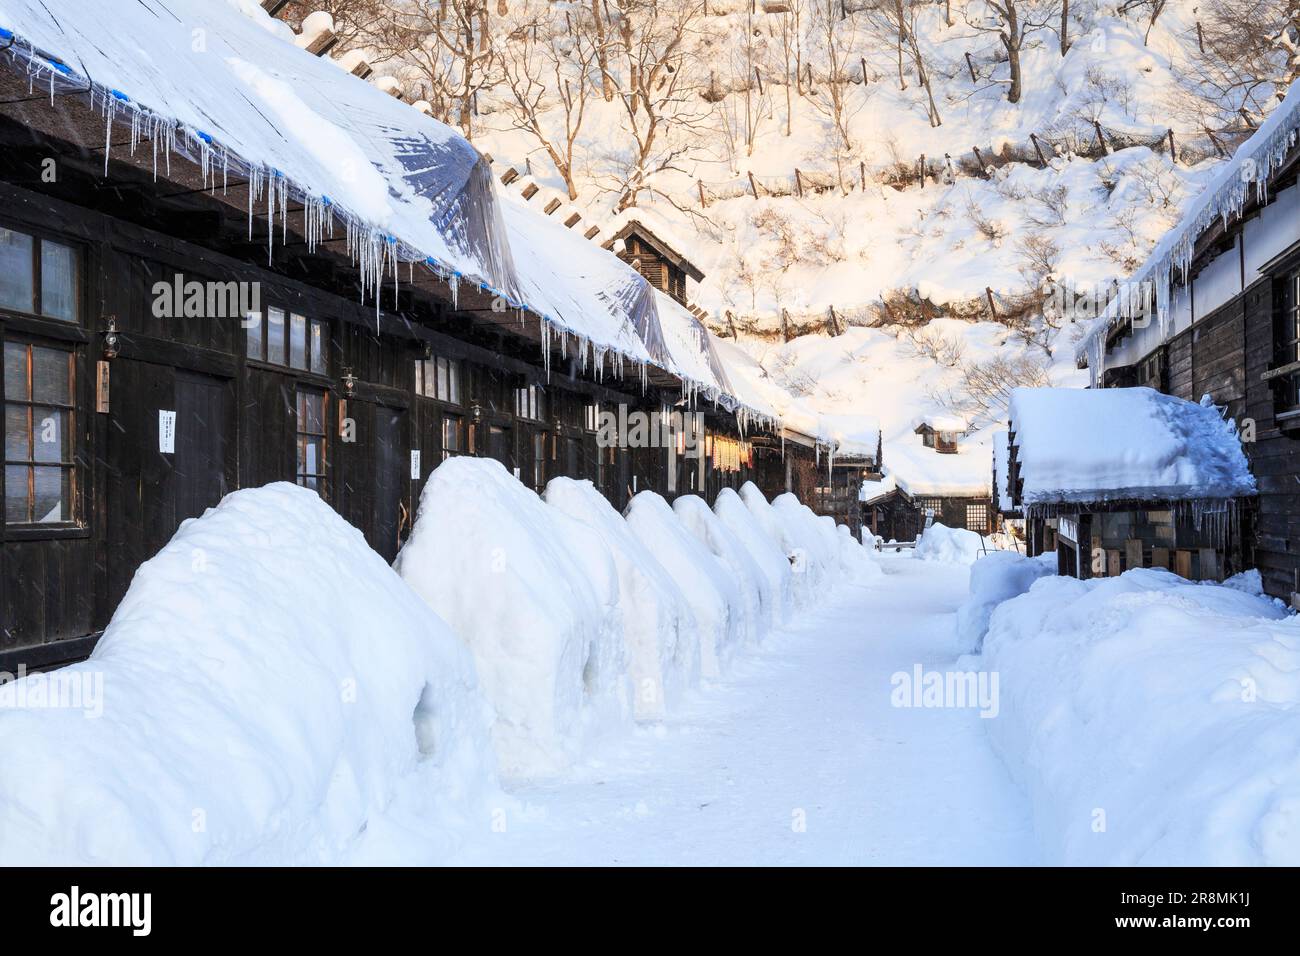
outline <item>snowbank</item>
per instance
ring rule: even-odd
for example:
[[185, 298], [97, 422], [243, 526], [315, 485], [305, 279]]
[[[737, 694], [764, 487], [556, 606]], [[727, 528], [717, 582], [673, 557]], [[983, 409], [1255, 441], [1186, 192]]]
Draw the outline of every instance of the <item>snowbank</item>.
[[838, 541], [841, 566], [852, 581], [861, 582], [882, 576], [883, 572], [876, 560], [874, 549], [868, 547], [855, 538], [847, 525], [836, 525], [836, 533]]
[[682, 523], [662, 496], [647, 490], [634, 496], [625, 510], [625, 518], [632, 532], [674, 579], [689, 603], [696, 622], [696, 643], [689, 650], [698, 656], [700, 672], [707, 677], [716, 677], [742, 635], [740, 588], [730, 572]]
[[1233, 423], [1225, 420], [1213, 404], [1197, 404], [1144, 387], [1105, 389], [1014, 389], [1009, 406], [1025, 506], [1106, 500], [1227, 499], [1255, 494], [1256, 488]]
[[916, 557], [927, 560], [969, 564], [974, 564], [982, 552], [982, 543], [980, 535], [967, 529], [950, 528], [936, 521], [920, 535], [916, 543], [915, 552]]
[[1054, 551], [1031, 559], [1016, 551], [996, 551], [975, 562], [971, 567], [968, 598], [958, 609], [956, 626], [960, 653], [976, 653], [980, 651], [992, 612], [1001, 603], [1026, 592], [1039, 577], [1056, 573], [1057, 558]]
[[638, 718], [659, 718], [695, 676], [695, 620], [683, 592], [661, 564], [635, 536], [625, 520], [590, 482], [560, 477], [549, 481], [544, 496], [546, 503], [596, 532], [612, 555], [617, 569], [624, 638], [627, 650], [635, 713]]
[[[7, 864], [297, 864], [347, 861], [392, 832], [384, 816], [400, 804], [420, 818], [421, 832], [403, 826], [403, 845], [418, 844], [426, 863], [448, 850], [449, 834], [491, 789], [490, 713], [476, 690], [472, 661], [447, 628], [337, 514], [313, 493], [282, 483], [231, 494], [202, 517], [184, 523], [164, 550], [141, 567], [90, 660], [51, 674], [34, 676], [0, 687], [0, 862]], [[39, 707], [33, 696], [43, 688], [81, 693], [86, 709]]]
[[494, 460], [455, 456], [435, 468], [425, 485], [412, 535], [399, 554], [394, 567], [473, 651], [483, 689], [497, 711], [492, 735], [503, 773], [514, 776], [550, 773], [571, 761], [590, 729], [620, 720], [630, 712], [621, 616], [618, 604], [618, 575], [613, 556], [598, 534], [545, 503]]
[[768, 623], [778, 625], [783, 621], [791, 606], [792, 573], [790, 563], [781, 545], [758, 525], [749, 509], [735, 490], [724, 488], [719, 491], [714, 503], [714, 512], [725, 527], [732, 532], [761, 570], [763, 605]]
[[1190, 583], [1163, 570], [1136, 569], [1115, 578], [1084, 580], [1049, 576], [993, 611], [982, 666], [1000, 675], [1001, 717], [986, 722], [996, 748], [1031, 796], [1037, 830], [1051, 859], [1072, 864], [1215, 865], [1300, 864], [1300, 620], [1268, 601], [1219, 585]]
[[842, 573], [838, 539], [834, 530], [834, 519], [827, 517], [824, 521], [789, 491], [773, 498], [771, 508], [783, 525], [786, 542], [798, 551], [799, 557], [795, 567], [803, 567], [806, 588], [819, 590], [838, 581]]
[[802, 607], [812, 599], [820, 579], [820, 567], [809, 562], [808, 535], [786, 510], [778, 510], [766, 499], [759, 488], [752, 482], [746, 482], [740, 489], [739, 494], [757, 528], [775, 543], [788, 562], [790, 570], [789, 607]]
[[772, 623], [774, 597], [760, 565], [739, 537], [711, 510], [703, 499], [695, 495], [681, 495], [672, 503], [673, 510], [684, 527], [730, 571], [739, 589], [740, 601], [740, 627], [742, 638], [750, 643], [759, 640]]

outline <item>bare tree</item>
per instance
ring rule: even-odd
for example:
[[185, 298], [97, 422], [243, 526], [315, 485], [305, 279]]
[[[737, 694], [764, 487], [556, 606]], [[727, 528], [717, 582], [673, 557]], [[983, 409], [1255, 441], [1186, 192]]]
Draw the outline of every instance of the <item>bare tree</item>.
[[[489, 10], [489, 0], [402, 0], [389, 5], [389, 12], [375, 28], [374, 44], [384, 57], [401, 62], [417, 77], [423, 96], [435, 107], [435, 115], [459, 126], [466, 137], [472, 139], [477, 98], [480, 91], [494, 85], [498, 78]], [[498, 0], [498, 7], [505, 8], [505, 0]]]
[[703, 127], [709, 115], [691, 69], [694, 44], [703, 30], [704, 0], [613, 0], [612, 18], [617, 38], [612, 41], [609, 66], [626, 119], [624, 130], [630, 140], [630, 153], [615, 156], [619, 212], [636, 205], [640, 194], [650, 188], [653, 176], [678, 168], [680, 159], [703, 146]]
[[874, 0], [867, 8], [869, 19], [878, 34], [896, 44], [898, 56], [900, 89], [907, 89], [903, 71], [904, 52], [910, 60], [918, 83], [927, 94], [927, 114], [931, 127], [939, 127], [942, 122], [931, 85], [930, 74], [919, 36], [917, 26], [919, 15], [930, 6], [922, 0]]
[[507, 47], [500, 59], [500, 71], [508, 96], [502, 98], [513, 127], [529, 134], [546, 153], [565, 184], [570, 201], [579, 197], [575, 174], [575, 148], [587, 114], [587, 106], [594, 89], [594, 74], [599, 73], [599, 29], [589, 19], [591, 15], [582, 7], [562, 9], [546, 0], [516, 0], [516, 8], [507, 21]]
[[[1049, 23], [1055, 8], [1055, 0], [979, 0], [966, 7], [965, 14], [968, 24], [979, 31], [996, 34], [1008, 57], [1009, 77], [1007, 100], [1011, 103], [1019, 103], [1023, 91], [1022, 80], [1021, 55], [1026, 39]], [[978, 9], [984, 9], [984, 16], [972, 15]]]
[[1222, 129], [1239, 118], [1243, 109], [1247, 114], [1260, 115], [1266, 113], [1300, 75], [1300, 0], [1211, 0], [1198, 9], [1201, 27], [1201, 40], [1193, 54], [1193, 61], [1185, 76], [1185, 86], [1201, 103], [1202, 125]]
[[817, 55], [826, 73], [817, 86], [810, 84], [807, 94], [810, 104], [828, 120], [831, 152], [836, 163], [838, 183], [842, 191], [846, 190], [843, 169], [856, 146], [852, 131], [852, 121], [864, 104], [863, 97], [854, 94], [853, 67], [858, 58], [858, 20], [844, 16], [845, 10], [840, 0], [812, 0], [809, 21], [809, 49]]

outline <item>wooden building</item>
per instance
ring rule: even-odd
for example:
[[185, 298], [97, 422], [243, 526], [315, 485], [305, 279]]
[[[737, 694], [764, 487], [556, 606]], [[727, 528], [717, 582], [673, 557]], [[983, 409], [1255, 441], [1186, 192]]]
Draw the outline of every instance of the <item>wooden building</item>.
[[1020, 388], [1013, 392], [1010, 409], [1008, 477], [1012, 508], [1026, 516], [1029, 556], [1056, 551], [1059, 573], [1081, 578], [1115, 576], [1133, 568], [1163, 568], [1193, 580], [1219, 581], [1244, 569], [1239, 522], [1256, 487], [1233, 427], [1212, 404], [1196, 404], [1146, 388], [1108, 389]]
[[1300, 120], [1300, 96], [1294, 88], [1267, 123], [1225, 165], [1210, 188], [1134, 278], [1135, 295], [1119, 296], [1078, 350], [1080, 364], [1088, 366], [1094, 387], [1146, 386], [1195, 402], [1207, 395], [1240, 425], [1246, 453], [1258, 482], [1258, 500], [1243, 516], [1243, 566], [1259, 568], [1266, 592], [1297, 604], [1300, 590], [1300, 350], [1300, 185], [1300, 147], [1295, 146]]
[[690, 279], [698, 283], [704, 279], [704, 273], [672, 245], [635, 218], [628, 220], [604, 245], [605, 249], [615, 250], [620, 259], [628, 263], [654, 287], [670, 296], [683, 305], [687, 304], [686, 281]]
[[[620, 356], [619, 347], [564, 332], [512, 295], [439, 265], [397, 256], [403, 241], [364, 233], [351, 218], [331, 236], [320, 217], [341, 214], [324, 198], [296, 193], [288, 170], [268, 170], [213, 142], [240, 129], [186, 130], [152, 107], [174, 106], [195, 71], [224, 69], [222, 58], [206, 52], [176, 64], [165, 91], [107, 89], [69, 67], [83, 52], [103, 75], [129, 63], [136, 37], [171, 29], [170, 51], [189, 49], [189, 27], [127, 4], [119, 36], [102, 36], [93, 49], [48, 49], [22, 35], [23, 23], [0, 27], [0, 193], [0, 335], [4, 339], [5, 461], [3, 544], [0, 548], [0, 671], [53, 666], [86, 656], [141, 566], [180, 526], [233, 490], [285, 479], [316, 490], [389, 561], [409, 531], [424, 481], [442, 459], [462, 454], [494, 457], [539, 492], [557, 474], [591, 479], [618, 509], [638, 490], [706, 495], [753, 479], [769, 497], [789, 488], [792, 469], [815, 458], [812, 449], [784, 445], [759, 421], [740, 428], [735, 397], [673, 371], [671, 357]], [[491, 173], [453, 133], [332, 66], [281, 42], [224, 5], [210, 12], [221, 40], [267, 70], [301, 72], [303, 96], [320, 95], [364, 122], [383, 122], [416, 172], [466, 155], [465, 189], [480, 188]], [[698, 410], [701, 456], [686, 455], [684, 435], [653, 447], [601, 446], [599, 413], [623, 407], [657, 417]], [[509, 253], [465, 219], [446, 229], [472, 252], [508, 265]], [[490, 190], [444, 212], [498, 218]], [[231, 117], [245, 91], [230, 89], [222, 103], [191, 103], [186, 108]], [[611, 256], [576, 238], [597, 273]], [[71, 8], [53, 42], [76, 42]], [[260, 115], [270, 141], [292, 138]], [[514, 254], [543, 258], [545, 243]]]

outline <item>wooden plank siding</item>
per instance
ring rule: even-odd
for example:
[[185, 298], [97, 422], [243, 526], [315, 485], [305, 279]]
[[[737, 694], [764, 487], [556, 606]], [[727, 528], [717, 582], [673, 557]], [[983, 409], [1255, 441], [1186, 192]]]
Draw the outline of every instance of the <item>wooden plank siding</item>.
[[[314, 285], [311, 275], [290, 275], [291, 265], [256, 263], [27, 188], [0, 178], [0, 225], [53, 235], [81, 251], [82, 318], [76, 325], [0, 311], [0, 334], [58, 342], [74, 352], [81, 527], [53, 530], [29, 526], [0, 529], [0, 670], [60, 664], [84, 656], [108, 621], [139, 566], [169, 541], [180, 522], [217, 503], [227, 491], [296, 479], [297, 389], [310, 388], [326, 395], [327, 462], [324, 498], [390, 561], [411, 525], [425, 481], [443, 457], [442, 422], [454, 414], [463, 422], [461, 452], [495, 457], [532, 487], [559, 474], [593, 480], [620, 510], [635, 488], [671, 495], [693, 490], [679, 468], [676, 491], [669, 490], [665, 449], [600, 449], [584, 413], [593, 401], [654, 412], [681, 397], [678, 390], [642, 386], [634, 369], [624, 383], [581, 373], [556, 354], [549, 375], [536, 345], [487, 330], [443, 301], [397, 314]], [[180, 275], [198, 281], [260, 282], [262, 311], [271, 306], [327, 323], [326, 371], [315, 373], [245, 358], [245, 333], [237, 319], [208, 316], [168, 319], [153, 314], [153, 285]], [[765, 448], [752, 466], [730, 474], [706, 468], [705, 492], [711, 501], [719, 488], [754, 479], [769, 497], [786, 490], [792, 460], [812, 474], [814, 450], [789, 443], [785, 452]], [[426, 349], [461, 362], [462, 401], [455, 406], [416, 394], [414, 366]], [[110, 361], [109, 411], [97, 413], [94, 386], [109, 316], [116, 322], [121, 349]], [[530, 383], [543, 385], [550, 403], [544, 421], [525, 421], [515, 414], [515, 389]], [[733, 415], [704, 406], [708, 428], [715, 434], [741, 437]], [[175, 452], [164, 453], [157, 442], [161, 410], [177, 412]], [[338, 429], [340, 402], [356, 426], [356, 442], [343, 442]], [[419, 478], [410, 475], [410, 452], [422, 453]], [[344, 371], [354, 376], [352, 394], [345, 389]], [[537, 458], [536, 436], [543, 436], [542, 461]]]

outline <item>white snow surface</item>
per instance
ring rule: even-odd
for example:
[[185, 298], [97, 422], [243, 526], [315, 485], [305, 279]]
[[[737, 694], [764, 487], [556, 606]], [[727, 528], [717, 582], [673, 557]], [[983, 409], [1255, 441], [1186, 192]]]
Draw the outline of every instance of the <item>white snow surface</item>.
[[757, 642], [772, 625], [777, 616], [774, 597], [767, 585], [762, 567], [740, 536], [730, 529], [709, 507], [704, 499], [696, 495], [681, 495], [673, 501], [672, 508], [684, 528], [690, 533], [729, 570], [739, 590], [740, 631], [742, 639], [751, 644]]
[[1050, 576], [994, 610], [979, 667], [1001, 674], [1001, 717], [984, 722], [997, 750], [1029, 794], [1045, 862], [1084, 865], [1300, 865], [1300, 678], [1300, 620], [1274, 603], [1222, 585], [1191, 583], [1163, 570], [1135, 569], [1114, 578], [1088, 580]]
[[1000, 604], [1027, 591], [1037, 579], [1057, 572], [1057, 557], [1054, 551], [1032, 558], [1013, 551], [996, 551], [986, 555], [971, 566], [968, 598], [957, 611], [956, 632], [959, 646], [964, 652], [978, 653], [981, 648], [993, 610]]
[[1234, 426], [1213, 405], [1194, 403], [1147, 388], [1097, 389], [1020, 389], [1011, 394], [1010, 413], [1025, 505], [1108, 500], [1227, 499], [1255, 494], [1256, 486]]
[[[0, 688], [0, 864], [312, 864], [403, 859], [400, 845], [430, 861], [445, 857], [469, 819], [487, 820], [487, 799], [496, 792], [488, 726], [491, 714], [477, 689], [472, 660], [447, 627], [365, 543], [361, 535], [313, 493], [284, 483], [232, 493], [201, 517], [186, 521], [159, 554], [141, 566], [90, 659], [47, 675], [34, 675]], [[101, 712], [29, 706], [38, 687], [87, 688], [102, 680]]]
[[697, 623], [685, 594], [659, 561], [636, 536], [630, 526], [590, 481], [558, 477], [548, 483], [544, 496], [545, 503], [594, 530], [613, 557], [618, 573], [619, 597], [635, 715], [640, 719], [661, 718], [699, 674]]
[[791, 565], [779, 540], [770, 536], [753, 518], [749, 508], [736, 491], [730, 488], [721, 488], [715, 499], [713, 509], [720, 521], [738, 540], [761, 570], [760, 587], [764, 617], [774, 626], [785, 622], [792, 610], [793, 600], [792, 590], [793, 586]]
[[973, 564], [982, 556], [982, 539], [978, 533], [962, 528], [950, 528], [939, 522], [934, 522], [922, 532], [916, 543], [915, 556], [923, 560], [967, 564]]
[[502, 774], [513, 777], [554, 773], [570, 763], [591, 735], [630, 718], [631, 705], [617, 564], [601, 534], [544, 502], [495, 460], [460, 456], [447, 459], [432, 472], [424, 487], [412, 532], [393, 567], [473, 651], [482, 688], [497, 712], [492, 732]]
[[741, 586], [731, 572], [680, 520], [664, 498], [655, 492], [647, 490], [634, 495], [623, 514], [631, 532], [664, 567], [686, 597], [696, 624], [690, 654], [701, 675], [708, 678], [717, 678], [744, 634]]

